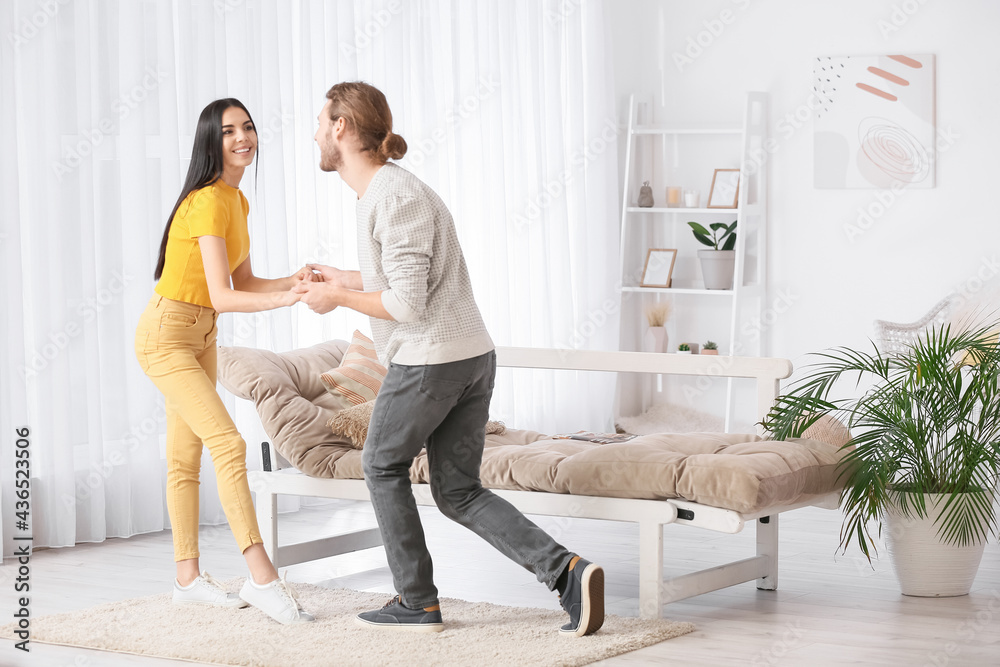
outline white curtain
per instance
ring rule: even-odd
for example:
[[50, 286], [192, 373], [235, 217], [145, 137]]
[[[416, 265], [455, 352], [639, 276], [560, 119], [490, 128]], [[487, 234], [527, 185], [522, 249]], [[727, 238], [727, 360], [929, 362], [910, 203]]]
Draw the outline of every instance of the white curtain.
[[[164, 223], [183, 182], [198, 113], [212, 99], [231, 95], [244, 101], [257, 123], [261, 153], [241, 184], [251, 203], [252, 262], [258, 276], [281, 277], [309, 260], [356, 268], [354, 197], [337, 176], [320, 172], [313, 136], [326, 89], [338, 81], [363, 79], [383, 89], [410, 150], [402, 163], [437, 190], [454, 214], [482, 311], [497, 345], [617, 349], [617, 133], [609, 41], [601, 0], [323, 2], [302, 0], [14, 0], [0, 5], [0, 188], [2, 300], [0, 304], [0, 484], [4, 555], [15, 549], [14, 428], [29, 428], [34, 546], [59, 546], [164, 529], [169, 525], [163, 500], [165, 423], [161, 397], [134, 360], [132, 336], [153, 285], [151, 276]], [[550, 431], [611, 428], [614, 379], [594, 374], [507, 372], [498, 381], [493, 413], [514, 426]], [[323, 318], [301, 307], [257, 315], [223, 315], [219, 343], [286, 350], [368, 329], [367, 318], [340, 310]], [[264, 436], [250, 404], [226, 397], [250, 447], [249, 466], [257, 469], [256, 447]], [[202, 474], [202, 523], [224, 523], [207, 451]]]

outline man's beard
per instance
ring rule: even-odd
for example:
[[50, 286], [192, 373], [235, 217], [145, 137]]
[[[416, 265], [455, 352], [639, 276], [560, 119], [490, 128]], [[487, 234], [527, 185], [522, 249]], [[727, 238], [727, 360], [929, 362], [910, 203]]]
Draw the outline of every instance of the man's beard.
[[339, 149], [331, 144], [324, 150], [321, 148], [320, 170], [327, 172], [338, 171], [343, 165], [343, 157]]

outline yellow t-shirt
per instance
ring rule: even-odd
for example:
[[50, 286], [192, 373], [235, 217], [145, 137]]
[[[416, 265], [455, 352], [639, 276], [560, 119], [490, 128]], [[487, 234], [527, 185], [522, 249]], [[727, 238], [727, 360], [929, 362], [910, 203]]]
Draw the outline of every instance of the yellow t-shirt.
[[155, 292], [166, 298], [195, 304], [212, 308], [198, 237], [205, 235], [225, 238], [230, 274], [248, 257], [250, 246], [247, 222], [249, 204], [242, 192], [219, 179], [215, 183], [190, 193], [180, 205], [174, 217], [168, 236], [164, 266], [161, 277], [155, 287]]

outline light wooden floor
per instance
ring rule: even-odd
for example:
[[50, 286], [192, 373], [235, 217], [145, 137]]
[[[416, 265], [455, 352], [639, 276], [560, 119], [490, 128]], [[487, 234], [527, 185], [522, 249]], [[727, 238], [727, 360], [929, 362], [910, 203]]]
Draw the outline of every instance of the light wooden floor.
[[[667, 617], [696, 623], [695, 633], [601, 663], [609, 665], [881, 665], [912, 666], [1000, 665], [1000, 551], [995, 543], [988, 546], [973, 592], [968, 596], [943, 600], [901, 597], [886, 555], [872, 570], [858, 554], [835, 555], [840, 515], [836, 512], [809, 508], [782, 516], [779, 591], [757, 591], [753, 584], [745, 584], [667, 606]], [[35, 616], [168, 591], [172, 575], [171, 534], [164, 532], [62, 549], [37, 551], [32, 559], [32, 612]], [[432, 508], [421, 508], [441, 596], [558, 609], [556, 596], [472, 534], [445, 519]], [[566, 546], [605, 566], [609, 613], [636, 616], [638, 605], [637, 528], [631, 524], [536, 517], [536, 521]], [[753, 554], [753, 529], [734, 536], [669, 525], [665, 530], [665, 569], [677, 573]], [[392, 594], [390, 576], [381, 550], [367, 551], [288, 568], [289, 580]], [[0, 642], [0, 665], [71, 667], [111, 666], [164, 667], [182, 663], [35, 644], [29, 658], [5, 641]], [[375, 523], [369, 504], [337, 501], [325, 506], [282, 515], [283, 541], [303, 539]], [[228, 527], [202, 527], [202, 566], [219, 579], [246, 575]], [[10, 560], [0, 572], [3, 623], [13, 608]]]

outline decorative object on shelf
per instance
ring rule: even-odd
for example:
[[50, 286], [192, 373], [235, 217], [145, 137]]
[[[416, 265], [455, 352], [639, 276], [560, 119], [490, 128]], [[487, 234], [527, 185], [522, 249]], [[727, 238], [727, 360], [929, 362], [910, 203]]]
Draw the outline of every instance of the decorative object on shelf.
[[737, 208], [739, 189], [740, 169], [715, 169], [708, 201], [707, 208]]
[[719, 223], [714, 223], [710, 225], [711, 232], [698, 222], [691, 221], [687, 224], [692, 228], [695, 238], [703, 245], [709, 246], [713, 250], [700, 250], [698, 254], [701, 264], [706, 289], [712, 290], [716, 289], [727, 290], [732, 289], [734, 280], [736, 231], [737, 222], [735, 219], [731, 224]]
[[[855, 541], [869, 559], [876, 546], [872, 535], [888, 535], [888, 547], [903, 595], [935, 597], [967, 595], [974, 580], [989, 533], [997, 534], [997, 515], [994, 503], [1000, 472], [1000, 353], [996, 337], [1000, 321], [961, 327], [936, 325], [895, 353], [860, 351], [844, 347], [823, 352], [813, 370], [778, 399], [762, 424], [778, 440], [799, 437], [818, 420], [839, 416], [848, 427], [859, 429], [843, 446], [845, 453], [838, 467], [845, 485], [840, 497], [845, 516], [840, 536], [842, 550]], [[853, 386], [872, 384], [860, 397], [836, 399], [830, 395], [842, 395], [841, 377]]]
[[670, 288], [672, 272], [677, 253], [677, 249], [650, 249], [647, 254], [640, 285], [642, 287]]
[[689, 343], [682, 343], [678, 345], [677, 354], [692, 354], [692, 352]]
[[719, 353], [717, 344], [713, 341], [709, 340], [704, 345], [701, 351], [701, 355], [718, 355]]
[[814, 119], [814, 184], [817, 188], [840, 189], [868, 188], [883, 189], [935, 187], [936, 132], [934, 119], [935, 107], [935, 56], [931, 54], [908, 55], [820, 57], [814, 60], [813, 95], [818, 103]]
[[670, 313], [670, 304], [666, 302], [659, 302], [646, 307], [645, 314], [649, 325], [644, 336], [643, 347], [644, 352], [655, 352], [662, 353], [667, 351], [668, 338], [665, 325]]
[[700, 201], [700, 196], [698, 190], [688, 189], [683, 190], [684, 207], [689, 208], [698, 208]]
[[648, 181], [644, 181], [639, 191], [638, 204], [639, 207], [649, 208], [654, 206], [654, 202], [652, 193], [652, 189]]
[[667, 188], [667, 206], [670, 208], [674, 208], [681, 207], [682, 188], [675, 186], [671, 186]]

